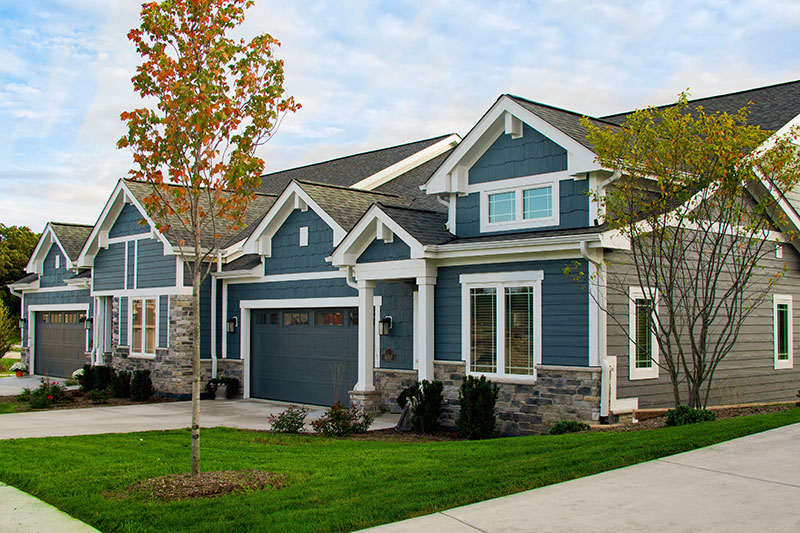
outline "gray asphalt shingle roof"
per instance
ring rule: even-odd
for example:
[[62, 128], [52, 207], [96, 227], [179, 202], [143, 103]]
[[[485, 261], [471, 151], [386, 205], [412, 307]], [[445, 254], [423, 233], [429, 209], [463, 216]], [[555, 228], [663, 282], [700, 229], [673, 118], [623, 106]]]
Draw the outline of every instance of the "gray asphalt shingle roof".
[[424, 210], [405, 208], [382, 204], [378, 207], [404, 229], [422, 245], [444, 244], [457, 238], [444, 228], [447, 221], [447, 213]]
[[443, 135], [437, 137], [338, 158], [318, 163], [271, 173], [262, 176], [262, 184], [259, 190], [263, 193], [280, 194], [292, 180], [306, 180], [318, 183], [324, 183], [342, 186], [350, 186], [440, 141], [450, 135]]
[[61, 245], [71, 261], [73, 261], [77, 259], [83, 247], [93, 228], [93, 225], [74, 224], [70, 223], [50, 222], [49, 225], [53, 230]]
[[451, 153], [452, 149], [411, 170], [374, 189], [377, 192], [392, 193], [412, 199], [411, 208], [443, 212], [447, 212], [447, 207], [440, 203], [435, 195], [428, 195], [418, 187], [427, 182], [430, 177]]
[[379, 202], [388, 205], [406, 207], [410, 206], [413, 200], [393, 194], [361, 190], [321, 183], [316, 183], [308, 181], [295, 180], [298, 185], [328, 214], [346, 231], [350, 231], [353, 227], [372, 205]]
[[29, 274], [22, 278], [10, 284], [10, 285], [27, 284], [31, 283], [39, 279], [39, 275], [35, 273], [32, 274]]
[[[750, 110], [748, 118], [749, 123], [771, 131], [777, 130], [795, 117], [800, 114], [800, 80], [715, 96], [690, 100], [690, 104], [693, 108], [702, 105], [707, 113], [725, 112], [733, 114], [743, 107], [748, 106]], [[619, 124], [623, 123], [633, 111], [604, 116], [603, 120]], [[672, 104], [658, 107], [665, 108]]]
[[222, 268], [223, 272], [238, 271], [245, 271], [253, 269], [257, 266], [261, 265], [262, 259], [259, 254], [246, 254], [226, 264]]

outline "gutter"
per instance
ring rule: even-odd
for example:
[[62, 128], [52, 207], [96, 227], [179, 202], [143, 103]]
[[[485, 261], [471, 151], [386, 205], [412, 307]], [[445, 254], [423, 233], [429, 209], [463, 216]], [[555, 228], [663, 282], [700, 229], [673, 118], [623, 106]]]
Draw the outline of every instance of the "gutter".
[[[603, 342], [601, 342], [602, 334], [602, 324], [600, 318], [599, 312], [596, 326], [597, 330], [596, 335], [598, 359], [601, 369], [600, 422], [608, 420], [610, 408], [611, 368], [605, 357]], [[580, 241], [580, 253], [582, 258], [594, 265], [599, 273], [603, 271], [603, 267], [601, 263], [592, 259], [590, 255], [587, 241]], [[598, 309], [602, 312], [602, 306], [599, 282], [600, 275], [596, 281], [598, 292], [596, 296]]]
[[11, 287], [9, 284], [8, 288], [11, 295], [21, 299], [22, 297], [22, 293], [17, 291], [16, 292], [12, 285]]

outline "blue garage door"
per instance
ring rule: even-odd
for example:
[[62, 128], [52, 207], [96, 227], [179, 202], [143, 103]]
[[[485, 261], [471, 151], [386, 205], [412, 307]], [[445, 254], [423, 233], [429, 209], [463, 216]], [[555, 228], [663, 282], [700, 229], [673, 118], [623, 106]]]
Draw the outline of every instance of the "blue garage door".
[[357, 379], [358, 327], [358, 309], [311, 309], [257, 310], [252, 312], [251, 343], [250, 396], [258, 398], [328, 406], [337, 400], [346, 405], [349, 403], [348, 391], [353, 389]]
[[74, 371], [81, 367], [87, 362], [86, 349], [85, 312], [71, 311], [51, 311], [49, 312], [37, 312], [35, 317], [36, 323], [35, 332], [34, 373], [41, 375], [56, 377], [70, 377]]

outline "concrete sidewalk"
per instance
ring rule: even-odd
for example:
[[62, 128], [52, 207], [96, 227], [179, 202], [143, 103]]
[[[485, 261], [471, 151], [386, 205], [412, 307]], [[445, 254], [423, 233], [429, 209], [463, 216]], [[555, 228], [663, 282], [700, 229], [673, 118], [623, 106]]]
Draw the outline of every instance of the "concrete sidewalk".
[[52, 506], [24, 492], [0, 482], [0, 499], [3, 503], [3, 515], [0, 521], [0, 532], [31, 533], [47, 532], [72, 533], [90, 533], [99, 531]]
[[[75, 409], [68, 409], [6, 414], [0, 415], [0, 439], [138, 432], [139, 431], [179, 429], [189, 427], [191, 419], [191, 401]], [[269, 428], [267, 416], [284, 411], [291, 404], [262, 400], [201, 400], [200, 405], [201, 427], [223, 426], [244, 429], [265, 430]], [[370, 429], [382, 429], [394, 427], [400, 415], [396, 414], [385, 414], [376, 418]], [[324, 411], [323, 407], [308, 406], [310, 410], [306, 420], [309, 422], [320, 417]]]
[[366, 530], [382, 533], [433, 531], [438, 533], [511, 532], [630, 532], [653, 531], [710, 532], [800, 532], [800, 424], [795, 424], [712, 446], [616, 470]]

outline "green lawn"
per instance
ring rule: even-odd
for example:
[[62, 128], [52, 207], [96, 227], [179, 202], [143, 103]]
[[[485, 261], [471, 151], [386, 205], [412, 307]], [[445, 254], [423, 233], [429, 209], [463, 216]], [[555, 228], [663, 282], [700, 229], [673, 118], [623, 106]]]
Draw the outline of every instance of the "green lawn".
[[0, 441], [0, 480], [31, 493], [104, 531], [345, 531], [393, 521], [558, 482], [680, 452], [788, 424], [800, 422], [800, 408], [787, 411], [675, 428], [620, 433], [601, 433], [511, 438], [473, 442], [407, 443], [339, 440], [305, 436], [285, 436], [220, 428], [202, 431], [202, 466], [205, 471], [254, 468], [286, 474], [289, 487], [279, 491], [261, 491], [186, 502], [159, 503], [141, 500], [117, 500], [104, 498], [102, 491], [124, 487], [141, 479], [189, 471], [189, 431], [177, 431]]
[[16, 411], [16, 404], [12, 402], [0, 402], [0, 414], [13, 413]]

